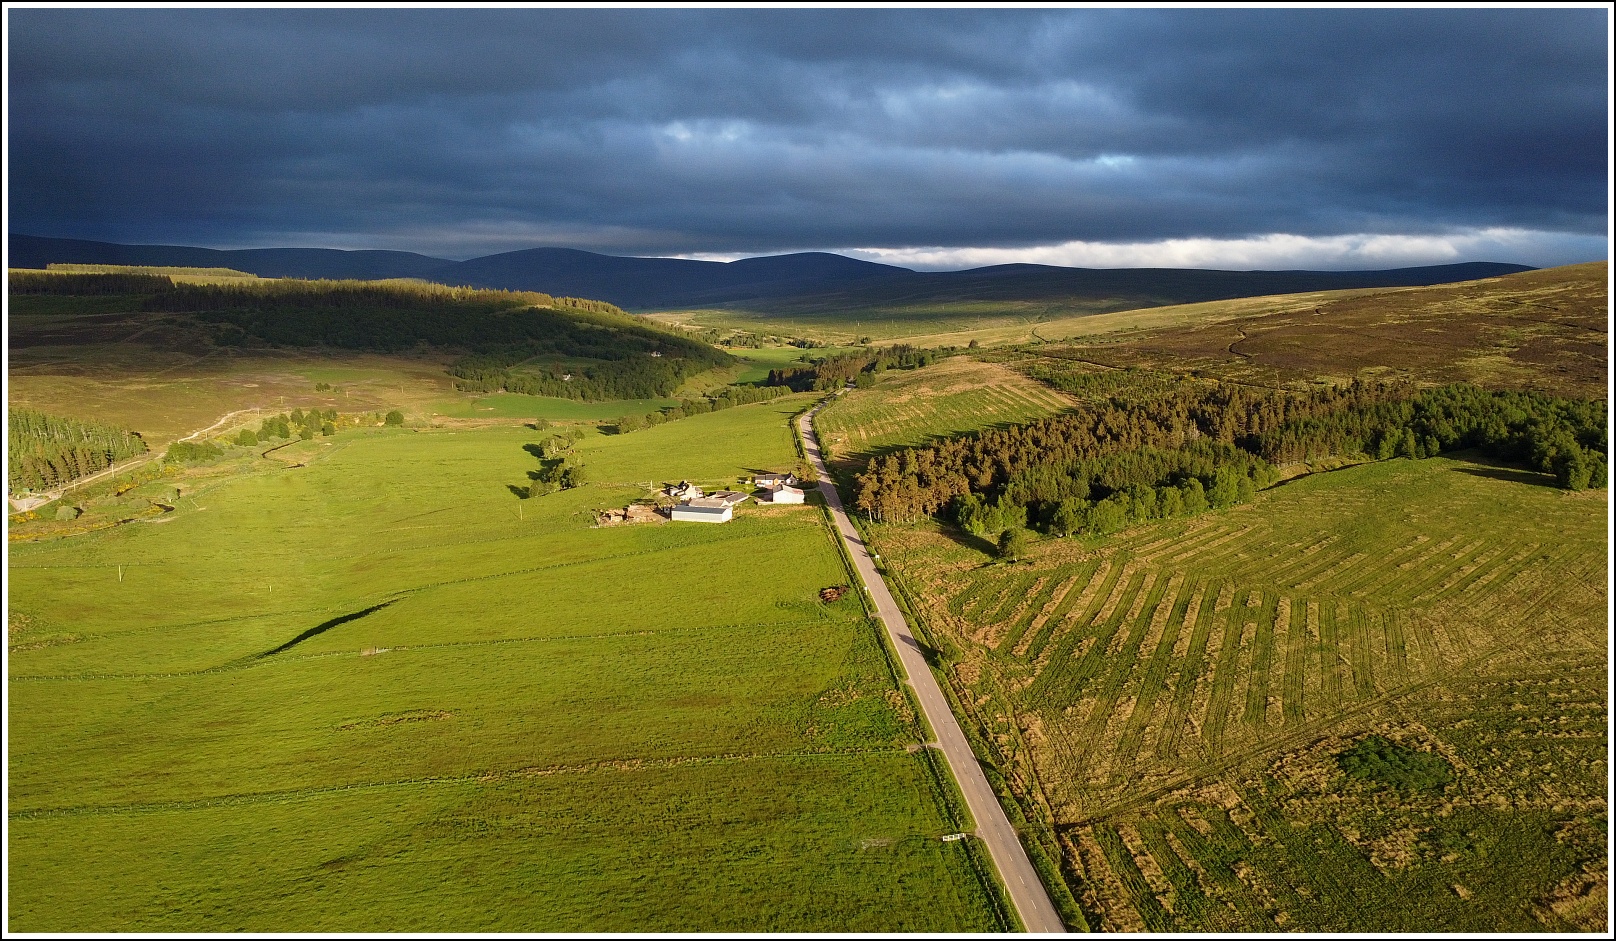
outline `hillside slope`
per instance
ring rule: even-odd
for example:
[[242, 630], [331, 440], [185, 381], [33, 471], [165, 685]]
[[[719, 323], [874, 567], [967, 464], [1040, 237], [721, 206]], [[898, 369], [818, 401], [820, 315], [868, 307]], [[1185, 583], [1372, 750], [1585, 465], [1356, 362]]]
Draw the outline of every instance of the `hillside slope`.
[[460, 262], [403, 252], [289, 248], [224, 250], [152, 245], [141, 246], [11, 235], [11, 267], [42, 268], [51, 263], [228, 267], [267, 277], [362, 279], [409, 277], [465, 286], [592, 297], [635, 310], [726, 307], [785, 317], [842, 317], [866, 320], [930, 313], [963, 305], [1038, 305], [1072, 313], [1088, 313], [1266, 295], [1352, 288], [1418, 286], [1464, 281], [1528, 270], [1527, 265], [1472, 263], [1367, 271], [1223, 271], [1192, 269], [1089, 269], [1015, 264], [948, 272], [919, 272], [823, 252], [806, 252], [719, 262], [687, 259], [622, 257], [561, 248], [539, 248], [492, 255]]

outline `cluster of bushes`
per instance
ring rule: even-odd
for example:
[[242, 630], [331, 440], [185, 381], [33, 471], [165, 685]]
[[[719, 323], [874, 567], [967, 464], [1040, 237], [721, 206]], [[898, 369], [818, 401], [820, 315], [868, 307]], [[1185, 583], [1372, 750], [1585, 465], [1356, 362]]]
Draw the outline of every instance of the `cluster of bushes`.
[[560, 490], [571, 489], [582, 485], [587, 479], [587, 472], [583, 464], [577, 461], [573, 452], [574, 444], [586, 435], [581, 429], [573, 428], [527, 448], [541, 460], [541, 469], [529, 473], [531, 482], [524, 490], [515, 487], [524, 498], [538, 497]]
[[798, 392], [835, 390], [850, 382], [871, 381], [889, 368], [912, 369], [929, 365], [950, 354], [951, 350], [924, 349], [904, 344], [898, 344], [889, 347], [848, 352], [813, 360], [810, 366], [772, 369], [766, 383], [771, 386], [784, 386]]
[[[295, 437], [308, 441], [317, 435], [328, 436], [335, 434], [341, 417], [335, 409], [313, 409], [306, 411], [299, 408], [289, 413], [264, 418], [257, 430], [242, 429], [233, 441], [239, 446], [250, 447], [276, 439], [287, 440]], [[393, 414], [398, 414], [398, 423], [402, 424], [402, 413], [389, 414], [389, 423]]]
[[875, 459], [856, 480], [857, 506], [873, 518], [900, 521], [945, 514], [967, 528], [983, 533], [1032, 524], [1052, 533], [1111, 532], [1133, 522], [1187, 514], [1242, 502], [1277, 477], [1276, 465], [1337, 455], [1419, 458], [1467, 446], [1551, 473], [1567, 489], [1605, 485], [1608, 478], [1604, 401], [1572, 401], [1529, 392], [1493, 392], [1462, 384], [1421, 391], [1407, 384], [1360, 383], [1298, 394], [1218, 384], [1169, 390], [1148, 400], [1128, 403], [1113, 399], [1031, 424], [965, 436]]
[[616, 427], [619, 433], [627, 433], [692, 416], [722, 410], [736, 406], [772, 400], [788, 393], [788, 389], [780, 387], [735, 386], [731, 385], [709, 396], [681, 400], [679, 405], [640, 415], [629, 415], [619, 419]]
[[135, 432], [104, 424], [57, 417], [29, 409], [14, 409], [8, 413], [8, 487], [14, 492], [26, 490], [48, 490], [104, 469], [119, 461], [149, 451], [146, 442]]
[[168, 447], [163, 458], [164, 463], [175, 464], [192, 464], [220, 457], [224, 452], [220, 447], [210, 442], [176, 441]]
[[1452, 766], [1440, 755], [1416, 750], [1372, 734], [1336, 756], [1338, 765], [1348, 777], [1393, 787], [1403, 791], [1424, 790], [1439, 790], [1452, 781]]

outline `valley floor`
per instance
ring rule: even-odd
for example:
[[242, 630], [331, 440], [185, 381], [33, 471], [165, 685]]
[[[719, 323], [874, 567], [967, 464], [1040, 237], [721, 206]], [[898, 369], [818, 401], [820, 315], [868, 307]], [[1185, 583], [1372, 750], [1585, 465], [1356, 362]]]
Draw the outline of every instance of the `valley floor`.
[[542, 435], [525, 428], [359, 429], [307, 443], [301, 466], [267, 460], [189, 491], [161, 526], [133, 525], [10, 547], [9, 929], [20, 931], [683, 931], [982, 931], [1003, 925], [996, 893], [969, 845], [940, 840], [967, 824], [918, 726], [857, 596], [826, 604], [819, 590], [849, 581], [817, 507], [738, 515], [734, 524], [593, 528], [594, 509], [626, 503], [665, 478], [720, 482], [796, 460], [787, 420], [802, 398], [702, 415], [630, 435], [592, 434], [577, 446], [591, 483], [518, 503], [511, 490], [538, 464], [524, 448]]

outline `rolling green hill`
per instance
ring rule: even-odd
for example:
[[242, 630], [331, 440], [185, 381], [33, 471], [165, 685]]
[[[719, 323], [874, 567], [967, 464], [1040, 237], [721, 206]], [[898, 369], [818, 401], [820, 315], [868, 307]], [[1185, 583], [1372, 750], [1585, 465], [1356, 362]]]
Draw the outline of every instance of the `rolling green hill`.
[[[393, 353], [424, 349], [462, 356], [452, 372], [479, 391], [523, 391], [579, 400], [666, 398], [691, 376], [736, 362], [730, 356], [704, 343], [628, 314], [608, 303], [536, 293], [453, 288], [414, 280], [370, 281], [241, 280], [207, 284], [179, 283], [164, 275], [143, 274], [139, 269], [100, 274], [11, 271], [8, 281], [14, 307], [22, 314], [14, 341], [26, 346], [35, 339], [30, 327], [58, 336], [79, 326], [71, 299], [83, 298], [100, 313], [110, 306], [141, 315], [146, 324], [189, 327], [194, 339], [219, 347], [265, 346]], [[26, 315], [43, 311], [59, 316], [37, 323]]]

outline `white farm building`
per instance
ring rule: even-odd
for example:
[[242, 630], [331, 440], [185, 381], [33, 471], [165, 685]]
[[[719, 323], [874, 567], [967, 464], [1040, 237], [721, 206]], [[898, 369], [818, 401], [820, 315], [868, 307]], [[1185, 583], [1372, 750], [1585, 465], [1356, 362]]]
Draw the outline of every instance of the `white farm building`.
[[701, 498], [697, 498], [678, 505], [672, 508], [671, 517], [673, 521], [720, 523], [731, 521], [733, 517], [733, 505], [720, 500]]
[[782, 483], [768, 489], [763, 499], [774, 504], [801, 504], [805, 502], [805, 495], [803, 490]]

